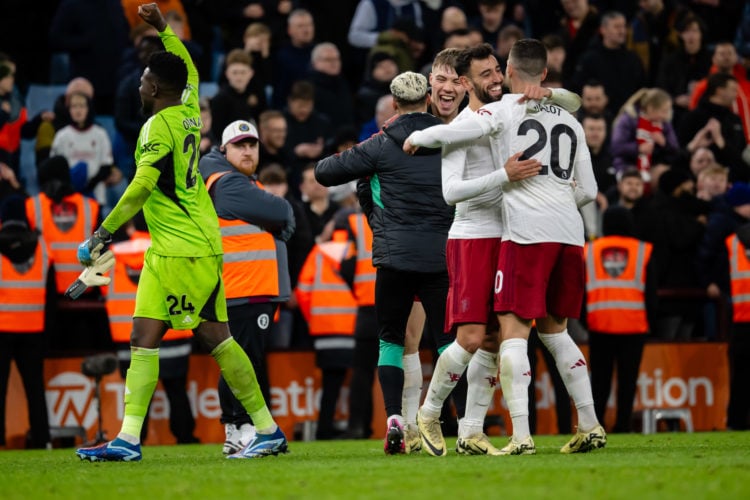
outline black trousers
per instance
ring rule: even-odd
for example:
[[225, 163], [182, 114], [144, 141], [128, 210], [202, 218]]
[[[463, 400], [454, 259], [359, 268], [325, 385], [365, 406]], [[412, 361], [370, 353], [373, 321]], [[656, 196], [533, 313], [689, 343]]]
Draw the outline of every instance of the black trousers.
[[[190, 346], [191, 339], [180, 339], [182, 340], [163, 341], [160, 346], [159, 371], [159, 377], [167, 397], [169, 405], [169, 428], [179, 444], [187, 444], [200, 442], [194, 435], [196, 424], [186, 389], [189, 364], [189, 350], [184, 353], [174, 353]], [[129, 356], [118, 356], [120, 372], [124, 380], [130, 364], [130, 345], [117, 343], [117, 349], [121, 352], [126, 352]], [[148, 432], [150, 408], [145, 417], [141, 433], [141, 440], [145, 442]]]
[[360, 306], [358, 310], [354, 336], [355, 340], [349, 398], [349, 419], [348, 426], [350, 437], [355, 438], [368, 438], [372, 433], [372, 426], [373, 408], [372, 393], [379, 352], [377, 320], [375, 306]]
[[727, 426], [734, 430], [745, 430], [749, 429], [750, 405], [750, 361], [750, 323], [734, 323], [732, 327], [729, 341], [728, 352], [730, 367], [730, 377], [729, 400], [727, 411]]
[[[266, 354], [266, 347], [276, 305], [269, 302], [228, 307], [230, 333], [247, 354], [253, 366], [260, 389], [266, 403], [270, 403], [270, 386], [267, 367]], [[222, 410], [221, 423], [232, 423], [239, 425], [252, 422], [245, 409], [234, 395], [223, 377], [219, 377], [218, 389], [220, 404]]]
[[[426, 328], [433, 340], [435, 346], [438, 351], [455, 340], [455, 334], [444, 332], [445, 315], [448, 286], [448, 272], [426, 273], [400, 271], [384, 268], [377, 268], [375, 298], [379, 340], [400, 346], [404, 346], [405, 330], [414, 299], [418, 297], [422, 303], [426, 316]], [[378, 374], [383, 393], [387, 415], [402, 414], [401, 406], [403, 386], [403, 371], [393, 366], [379, 365]]]
[[10, 366], [11, 360], [15, 360], [17, 368], [21, 377], [27, 401], [31, 437], [29, 445], [34, 448], [44, 448], [50, 440], [50, 433], [43, 375], [44, 354], [46, 343], [42, 333], [16, 333], [0, 332], [0, 445], [5, 445], [5, 431], [6, 399], [10, 373]]
[[639, 370], [647, 334], [604, 334], [591, 331], [589, 339], [589, 361], [590, 365], [592, 390], [596, 415], [599, 421], [603, 423], [608, 399], [610, 395], [613, 375], [616, 367], [617, 392], [616, 399], [616, 420], [613, 432], [631, 432], [631, 420]]

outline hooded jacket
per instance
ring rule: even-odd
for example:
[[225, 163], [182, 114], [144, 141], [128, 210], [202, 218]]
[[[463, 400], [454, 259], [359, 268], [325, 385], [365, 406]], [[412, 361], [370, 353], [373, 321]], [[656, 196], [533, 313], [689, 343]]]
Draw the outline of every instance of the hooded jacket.
[[443, 123], [428, 113], [410, 113], [396, 116], [385, 124], [382, 132], [346, 151], [319, 161], [315, 170], [316, 180], [327, 187], [369, 177], [371, 200], [363, 199], [361, 203], [366, 212], [373, 232], [373, 266], [408, 272], [442, 272], [446, 271], [445, 252], [448, 232], [453, 220], [454, 209], [445, 203], [442, 195], [441, 162], [441, 149], [420, 148], [413, 157], [402, 151], [404, 141], [412, 132]]

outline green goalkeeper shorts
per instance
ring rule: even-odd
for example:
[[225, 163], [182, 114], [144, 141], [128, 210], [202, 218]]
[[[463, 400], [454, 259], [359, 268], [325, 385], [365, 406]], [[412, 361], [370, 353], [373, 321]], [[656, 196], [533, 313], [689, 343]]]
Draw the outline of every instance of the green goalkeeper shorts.
[[139, 279], [137, 290], [134, 317], [140, 317], [161, 320], [167, 322], [171, 328], [179, 330], [194, 329], [203, 321], [228, 322], [225, 292], [222, 278], [223, 256], [195, 257], [173, 257], [157, 255], [148, 249], [144, 258], [144, 266]]

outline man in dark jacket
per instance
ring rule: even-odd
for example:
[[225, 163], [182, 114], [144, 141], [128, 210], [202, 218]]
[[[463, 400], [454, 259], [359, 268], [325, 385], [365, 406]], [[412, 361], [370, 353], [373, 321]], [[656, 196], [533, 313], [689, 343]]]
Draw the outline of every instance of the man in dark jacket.
[[[224, 250], [224, 279], [230, 330], [233, 336], [250, 358], [266, 405], [270, 404], [270, 386], [266, 365], [266, 347], [275, 311], [279, 304], [289, 300], [291, 292], [286, 243], [295, 231], [295, 221], [291, 204], [284, 199], [265, 191], [255, 175], [258, 163], [258, 131], [248, 121], [238, 120], [231, 123], [223, 130], [221, 148], [215, 148], [199, 161], [199, 170], [204, 179], [218, 216]], [[222, 410], [221, 421], [225, 426], [226, 439], [223, 450], [224, 454], [236, 453], [251, 441], [254, 431], [250, 424], [250, 417], [221, 376], [218, 391]], [[275, 250], [275, 259], [268, 255]]]
[[448, 282], [445, 255], [447, 236], [453, 217], [453, 209], [444, 202], [441, 184], [441, 157], [439, 149], [422, 149], [413, 157], [402, 152], [403, 141], [412, 133], [443, 122], [427, 113], [427, 81], [424, 76], [406, 71], [393, 79], [391, 89], [397, 112], [396, 116], [385, 124], [381, 133], [343, 153], [325, 158], [317, 164], [315, 171], [317, 181], [326, 186], [341, 184], [369, 176], [371, 193], [371, 213], [366, 199], [363, 203], [373, 232], [373, 265], [377, 268], [375, 300], [380, 342], [378, 373], [386, 407], [388, 427], [384, 448], [387, 454], [405, 453], [401, 402], [404, 379], [402, 360], [406, 324], [415, 296], [419, 297], [427, 315], [427, 323], [440, 353], [455, 337], [443, 332]]

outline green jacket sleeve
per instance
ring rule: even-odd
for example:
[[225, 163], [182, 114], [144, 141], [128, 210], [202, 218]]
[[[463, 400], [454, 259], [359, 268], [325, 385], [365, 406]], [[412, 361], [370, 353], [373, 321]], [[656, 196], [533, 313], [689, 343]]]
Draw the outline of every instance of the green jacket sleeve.
[[184, 45], [168, 24], [164, 31], [160, 32], [159, 35], [167, 51], [179, 56], [186, 64], [188, 73], [187, 84], [182, 100], [185, 105], [199, 109], [199, 97], [198, 93], [199, 87], [199, 75], [196, 67], [189, 53]]

